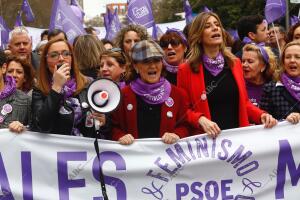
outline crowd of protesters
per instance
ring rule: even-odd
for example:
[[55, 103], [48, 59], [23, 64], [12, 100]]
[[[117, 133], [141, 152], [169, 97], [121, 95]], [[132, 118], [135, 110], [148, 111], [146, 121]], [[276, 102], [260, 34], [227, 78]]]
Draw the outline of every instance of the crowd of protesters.
[[[212, 12], [204, 12], [197, 15], [184, 31], [172, 28], [167, 30], [158, 41], [152, 40], [144, 27], [131, 24], [122, 28], [113, 41], [98, 39], [95, 30], [91, 27], [86, 29], [87, 34], [79, 36], [70, 45], [66, 34], [61, 30], [44, 31], [41, 35], [41, 41], [33, 52], [31, 38], [25, 27], [16, 27], [11, 31], [8, 49], [0, 52], [0, 127], [19, 133], [27, 129], [44, 133], [91, 137], [96, 137], [95, 120], [99, 121], [106, 139], [116, 140], [125, 145], [132, 144], [136, 138], [160, 138], [165, 144], [172, 144], [184, 137], [205, 133], [214, 138], [220, 134], [222, 130], [261, 124], [266, 128], [273, 128], [279, 121], [286, 120], [296, 125], [300, 120], [300, 23], [294, 25], [287, 32], [279, 25], [270, 27], [261, 15], [244, 16], [236, 23], [240, 40], [235, 41], [225, 30], [218, 15]], [[87, 89], [90, 83], [96, 78], [107, 78], [116, 82], [120, 87], [122, 96], [119, 107], [110, 114], [104, 114], [86, 109]]]

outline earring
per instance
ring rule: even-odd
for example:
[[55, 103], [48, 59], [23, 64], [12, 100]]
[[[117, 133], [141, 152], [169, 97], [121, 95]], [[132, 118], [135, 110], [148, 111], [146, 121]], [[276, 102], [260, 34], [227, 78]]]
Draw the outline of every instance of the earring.
[[139, 73], [138, 69], [135, 69], [137, 74], [139, 74]]
[[265, 68], [262, 68], [260, 71], [261, 73], [265, 71]]

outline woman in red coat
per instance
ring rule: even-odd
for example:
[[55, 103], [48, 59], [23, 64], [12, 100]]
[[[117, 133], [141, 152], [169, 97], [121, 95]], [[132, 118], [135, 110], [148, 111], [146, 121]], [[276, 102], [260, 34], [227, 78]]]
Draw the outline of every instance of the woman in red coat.
[[188, 134], [186, 119], [187, 103], [187, 96], [183, 90], [172, 85], [163, 77], [161, 75], [163, 68], [162, 60], [163, 56], [163, 51], [159, 45], [153, 41], [149, 40], [144, 40], [137, 43], [133, 46], [132, 53], [133, 67], [131, 73], [130, 84], [122, 89], [122, 99], [120, 107], [112, 114], [113, 127], [112, 132], [113, 139], [118, 141], [122, 144], [131, 144], [137, 138], [162, 138], [163, 143], [170, 144], [174, 143], [180, 138], [187, 136]]
[[248, 126], [249, 122], [257, 124], [263, 123], [269, 128], [274, 126], [277, 122], [273, 117], [251, 104], [248, 98], [243, 77], [242, 69], [240, 60], [233, 55], [230, 51], [226, 49], [224, 40], [225, 34], [220, 19], [214, 12], [200, 13], [193, 21], [189, 32], [190, 52], [187, 63], [180, 66], [177, 78], [177, 85], [186, 90], [189, 96], [189, 103], [190, 108], [187, 115], [188, 121], [192, 124], [195, 129], [194, 133], [205, 132], [214, 138], [220, 133], [221, 129], [227, 129]]

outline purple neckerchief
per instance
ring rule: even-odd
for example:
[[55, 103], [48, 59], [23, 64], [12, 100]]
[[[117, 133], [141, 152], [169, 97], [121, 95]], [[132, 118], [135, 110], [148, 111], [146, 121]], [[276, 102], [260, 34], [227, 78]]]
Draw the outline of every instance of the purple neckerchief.
[[269, 64], [269, 56], [266, 51], [264, 47], [265, 47], [265, 43], [262, 42], [257, 44], [258, 43], [256, 43], [249, 38], [248, 37], [244, 37], [243, 39], [243, 43], [246, 44], [252, 44], [258, 47], [265, 63], [265, 64]]
[[0, 93], [0, 100], [4, 99], [12, 94], [16, 91], [16, 86], [15, 79], [13, 77], [9, 76], [5, 76], [4, 81], [4, 88]]
[[246, 82], [246, 87], [249, 99], [253, 105], [254, 104], [255, 106], [259, 106], [259, 105], [263, 91], [263, 88], [264, 84], [258, 85], [256, 85], [247, 81]]
[[117, 85], [121, 88], [119, 89], [123, 89], [126, 85], [126, 82], [125, 81], [121, 81], [117, 83], [119, 84]]
[[171, 29], [168, 28], [165, 34], [172, 32], [176, 33], [182, 40], [186, 47], [188, 48], [189, 46], [188, 42], [185, 36], [181, 30], [174, 28], [169, 28]]
[[63, 89], [64, 98], [66, 99], [72, 96], [75, 91], [76, 91], [77, 86], [76, 82], [74, 78], [73, 78], [69, 80], [64, 84]]
[[204, 67], [214, 76], [216, 76], [223, 70], [225, 63], [225, 62], [224, 58], [221, 52], [220, 52], [215, 59], [212, 59], [207, 56], [204, 54], [202, 57]]
[[178, 69], [178, 66], [172, 65], [166, 62], [165, 59], [162, 59], [163, 64], [166, 68], [167, 71], [171, 73], [175, 73], [173, 74], [177, 73]]
[[146, 83], [139, 78], [136, 79], [130, 83], [130, 86], [134, 93], [141, 97], [146, 103], [153, 104], [161, 104], [167, 100], [170, 95], [171, 91], [171, 85], [165, 78], [161, 77], [158, 83], [150, 84]]
[[281, 76], [281, 82], [282, 82], [284, 86], [293, 97], [298, 101], [300, 101], [300, 77], [291, 77], [289, 76], [285, 73], [284, 72]]

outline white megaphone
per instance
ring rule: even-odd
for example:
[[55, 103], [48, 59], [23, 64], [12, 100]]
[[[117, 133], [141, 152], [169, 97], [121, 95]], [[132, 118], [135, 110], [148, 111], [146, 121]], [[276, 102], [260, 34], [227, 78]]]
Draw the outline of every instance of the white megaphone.
[[101, 79], [97, 79], [90, 83], [87, 93], [87, 100], [90, 107], [95, 111], [101, 113], [107, 113], [111, 112], [117, 108], [120, 102], [121, 98], [121, 93], [118, 84], [113, 81], [109, 79], [103, 78], [99, 78]]

